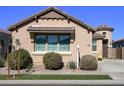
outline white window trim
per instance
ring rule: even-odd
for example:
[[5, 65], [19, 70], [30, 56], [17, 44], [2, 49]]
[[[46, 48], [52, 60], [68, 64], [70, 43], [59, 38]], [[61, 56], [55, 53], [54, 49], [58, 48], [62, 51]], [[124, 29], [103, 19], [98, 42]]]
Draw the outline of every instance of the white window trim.
[[[58, 41], [57, 46], [57, 52], [56, 53], [64, 54], [67, 53], [68, 54], [70, 50], [70, 41], [69, 44], [69, 51], [61, 51], [63, 52], [59, 51], [59, 48], [60, 44]], [[36, 43], [34, 43], [35, 45], [35, 51], [34, 49], [35, 52], [34, 53], [42, 54], [47, 53], [49, 52], [37, 51], [36, 50]], [[46, 35], [47, 42], [45, 44], [45, 51], [48, 51], [48, 35]], [[57, 36], [59, 42], [60, 37], [60, 35], [57, 35]], [[69, 37], [71, 41], [70, 34], [69, 36]], [[55, 33], [55, 35], [56, 35], [56, 34]], [[55, 51], [56, 51], [56, 50], [55, 49]]]
[[[32, 55], [37, 56], [43, 55], [47, 53], [50, 53], [48, 52], [40, 52], [34, 51], [36, 52], [32, 52]], [[54, 53], [59, 53], [61, 55], [72, 55], [72, 52], [66, 51], [68, 52], [61, 52], [57, 51]]]
[[95, 54], [99, 53], [99, 51], [92, 51], [93, 54]]

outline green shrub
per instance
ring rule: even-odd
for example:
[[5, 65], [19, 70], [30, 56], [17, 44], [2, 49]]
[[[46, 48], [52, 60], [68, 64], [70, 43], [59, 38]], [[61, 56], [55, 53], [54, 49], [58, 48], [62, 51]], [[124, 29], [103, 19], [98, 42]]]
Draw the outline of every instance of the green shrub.
[[4, 59], [1, 57], [0, 58], [0, 67], [4, 67], [5, 65]]
[[100, 56], [98, 58], [99, 61], [102, 61], [103, 58]]
[[62, 61], [62, 59], [61, 55], [57, 53], [52, 52], [50, 53], [46, 53], [43, 57], [43, 62], [45, 66], [46, 69], [57, 70], [58, 69], [62, 69], [64, 65]]
[[86, 55], [82, 57], [81, 60], [80, 65], [80, 69], [85, 70], [96, 70], [97, 68], [97, 60], [95, 56], [90, 55]]
[[[20, 69], [30, 69], [32, 67], [33, 63], [32, 59], [28, 51], [24, 49], [19, 49], [21, 50], [17, 50], [15, 51], [10, 53], [7, 57], [7, 62], [10, 62], [10, 65], [11, 69], [15, 69], [13, 68], [17, 69], [18, 65], [17, 66], [17, 61], [20, 59]], [[15, 60], [16, 62], [14, 62], [13, 58], [15, 58]], [[20, 56], [19, 58], [19, 54], [20, 52]]]
[[69, 68], [72, 69], [76, 69], [76, 65], [74, 61], [70, 61], [69, 64]]

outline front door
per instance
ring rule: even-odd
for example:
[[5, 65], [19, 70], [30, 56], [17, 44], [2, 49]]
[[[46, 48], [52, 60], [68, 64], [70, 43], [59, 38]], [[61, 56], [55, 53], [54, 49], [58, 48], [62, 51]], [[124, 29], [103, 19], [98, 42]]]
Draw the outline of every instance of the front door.
[[108, 58], [108, 39], [104, 40], [103, 41], [103, 58]]

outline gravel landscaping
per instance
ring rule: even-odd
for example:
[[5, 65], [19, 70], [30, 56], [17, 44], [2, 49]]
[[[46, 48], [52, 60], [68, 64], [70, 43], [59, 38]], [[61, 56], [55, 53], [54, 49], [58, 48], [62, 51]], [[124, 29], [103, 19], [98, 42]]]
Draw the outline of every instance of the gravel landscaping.
[[[109, 75], [112, 79], [117, 80], [124, 80], [124, 60], [115, 60], [105, 59], [105, 60], [98, 62], [98, 69], [94, 71], [88, 71], [76, 69], [76, 70], [69, 69], [65, 66], [63, 69], [59, 70], [47, 70], [42, 66], [34, 66], [28, 73], [27, 70], [21, 70], [20, 72], [21, 74], [36, 75], [52, 75], [50, 74], [55, 75]], [[0, 68], [0, 75], [7, 75], [8, 71], [7, 73], [7, 67], [3, 67], [5, 68]], [[11, 70], [11, 75], [18, 73], [16, 72], [18, 71]]]

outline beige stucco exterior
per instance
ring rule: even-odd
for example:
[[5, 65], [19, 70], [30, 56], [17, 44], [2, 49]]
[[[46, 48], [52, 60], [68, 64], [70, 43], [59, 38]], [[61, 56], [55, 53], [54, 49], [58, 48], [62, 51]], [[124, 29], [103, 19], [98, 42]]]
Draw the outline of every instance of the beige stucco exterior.
[[77, 45], [81, 46], [80, 47], [80, 56], [82, 56], [88, 54], [92, 54], [92, 32], [87, 33], [89, 32], [88, 31], [82, 27], [72, 22], [68, 23], [68, 20], [64, 20], [58, 19], [60, 20], [53, 19], [55, 20], [47, 19], [43, 19], [45, 20], [39, 19], [37, 24], [36, 21], [33, 21], [33, 22], [22, 27], [17, 30], [19, 31], [13, 31], [12, 34], [13, 40], [15, 39], [19, 39], [21, 44], [21, 48], [23, 48], [27, 50], [28, 50], [31, 55], [33, 59], [33, 61], [35, 65], [40, 64], [42, 64], [43, 54], [44, 56], [45, 50], [44, 53], [41, 53], [35, 52], [34, 47], [34, 43], [33, 38], [32, 40], [30, 33], [26, 30], [30, 27], [29, 26], [35, 25], [39, 25], [54, 26], [71, 26], [75, 28], [75, 41], [71, 42], [70, 43], [70, 52], [59, 52], [62, 56], [63, 57], [63, 61], [66, 63], [70, 61], [71, 60], [77, 61], [76, 60]]
[[106, 30], [103, 30], [95, 32], [98, 33], [103, 34], [105, 31], [106, 34], [104, 40], [105, 40], [109, 41], [107, 43], [107, 49], [108, 47], [107, 51], [108, 49], [107, 58], [111, 58], [111, 54], [112, 50], [111, 52], [112, 46], [112, 31]]
[[[19, 22], [19, 26], [15, 26], [10, 27], [10, 30], [12, 30], [12, 33], [13, 43], [15, 39], [19, 39], [21, 44], [21, 48], [23, 48], [29, 51], [29, 52], [32, 57], [34, 65], [42, 65], [43, 63], [43, 55], [48, 52], [46, 51], [40, 52], [36, 52], [35, 49], [35, 40], [34, 42], [35, 35], [33, 35], [37, 32], [34, 31], [33, 33], [29, 31], [28, 32], [29, 27], [33, 26], [38, 27], [42, 26], [43, 27], [73, 27], [74, 29], [74, 34], [73, 32], [74, 37], [70, 39], [70, 51], [66, 52], [56, 52], [58, 53], [62, 55], [63, 61], [66, 65], [69, 61], [73, 61], [72, 60], [76, 62], [77, 60], [77, 45], [79, 45], [80, 57], [82, 57], [84, 55], [88, 55], [88, 54], [96, 56], [96, 58], [101, 57], [102, 57], [102, 51], [103, 53], [102, 45], [102, 41], [101, 37], [99, 38], [97, 38], [96, 45], [97, 48], [96, 51], [92, 51], [92, 41], [93, 35], [95, 32], [95, 30], [91, 27], [90, 27], [83, 23], [81, 23], [75, 19], [74, 19], [69, 16], [59, 13], [52, 11], [50, 12], [46, 12], [45, 15], [39, 16], [39, 13], [38, 16], [34, 17], [35, 20], [27, 22], [27, 24], [25, 20], [24, 23], [22, 20], [23, 25], [21, 27]], [[109, 38], [111, 43], [111, 33], [107, 32], [107, 34], [106, 38]], [[38, 33], [42, 34], [42, 31], [36, 33], [39, 34]], [[98, 33], [102, 33], [102, 31], [98, 31]], [[51, 8], [52, 9], [54, 10], [55, 9]], [[58, 34], [57, 32], [56, 34]], [[55, 52], [57, 51], [53, 51]], [[47, 43], [46, 44], [47, 46]]]
[[112, 31], [102, 30], [104, 31], [97, 31], [96, 33], [104, 34], [102, 33], [105, 32], [106, 32], [105, 38], [103, 39], [108, 39], [108, 46], [109, 48], [112, 47]]

